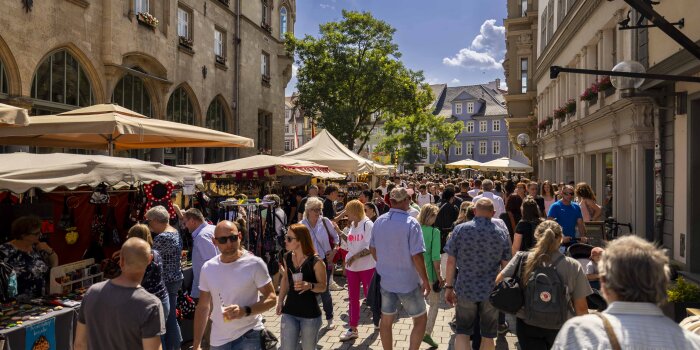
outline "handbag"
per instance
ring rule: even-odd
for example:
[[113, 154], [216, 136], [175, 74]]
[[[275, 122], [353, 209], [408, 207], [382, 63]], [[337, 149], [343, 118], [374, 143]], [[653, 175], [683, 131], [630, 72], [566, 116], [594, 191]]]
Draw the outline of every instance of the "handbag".
[[186, 319], [189, 320], [194, 319], [194, 316], [196, 308], [196, 304], [189, 294], [181, 289], [178, 291], [176, 309], [176, 315], [178, 319], [182, 320]]
[[519, 274], [523, 259], [527, 257], [527, 253], [520, 255], [513, 277], [505, 277], [500, 283], [495, 286], [489, 297], [490, 303], [496, 308], [506, 313], [514, 314], [522, 308], [524, 304], [523, 288], [520, 282], [520, 274]]
[[277, 348], [278, 340], [278, 339], [272, 332], [267, 329], [263, 329], [260, 334], [261, 344], [261, 348], [264, 350], [273, 350]]

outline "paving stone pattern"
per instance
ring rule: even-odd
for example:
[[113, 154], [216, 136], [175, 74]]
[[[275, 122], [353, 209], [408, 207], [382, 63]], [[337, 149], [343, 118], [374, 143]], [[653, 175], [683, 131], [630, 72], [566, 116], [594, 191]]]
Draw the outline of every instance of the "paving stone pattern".
[[[382, 349], [378, 330], [374, 332], [371, 310], [363, 303], [361, 307], [361, 317], [358, 329], [359, 338], [342, 343], [339, 339], [349, 323], [347, 290], [331, 292], [334, 304], [334, 317], [335, 329], [322, 328], [317, 349], [368, 349], [377, 350]], [[432, 337], [439, 345], [439, 349], [453, 349], [453, 334], [448, 323], [453, 319], [454, 309], [443, 303], [438, 314]], [[412, 326], [412, 319], [400, 308], [398, 320], [394, 323], [393, 330], [394, 350], [407, 350], [409, 346], [409, 339]], [[273, 309], [264, 314], [265, 326], [275, 334], [279, 336], [280, 332], [280, 317], [275, 314]], [[508, 336], [497, 338], [497, 350], [517, 349], [515, 345], [517, 338], [508, 332]], [[342, 286], [345, 285], [345, 277], [335, 276], [336, 282]], [[427, 344], [422, 343], [420, 349], [432, 349]], [[325, 327], [325, 320], [322, 326]], [[325, 314], [321, 317], [325, 319]]]

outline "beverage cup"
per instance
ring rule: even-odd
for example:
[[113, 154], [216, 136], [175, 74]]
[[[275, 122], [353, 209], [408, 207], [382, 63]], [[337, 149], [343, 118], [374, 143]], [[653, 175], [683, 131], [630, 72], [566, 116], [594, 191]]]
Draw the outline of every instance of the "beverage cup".
[[293, 272], [292, 277], [294, 283], [295, 289], [296, 290], [301, 286], [300, 284], [303, 280], [303, 274], [301, 273], [294, 273]]

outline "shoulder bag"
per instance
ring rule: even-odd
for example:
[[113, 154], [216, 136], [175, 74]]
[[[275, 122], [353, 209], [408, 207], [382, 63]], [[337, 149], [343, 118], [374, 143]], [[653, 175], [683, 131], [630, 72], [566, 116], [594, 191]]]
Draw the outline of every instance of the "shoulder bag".
[[520, 310], [524, 304], [523, 288], [520, 279], [520, 270], [523, 260], [527, 258], [528, 253], [523, 253], [519, 258], [514, 273], [512, 277], [506, 277], [499, 283], [495, 286], [489, 297], [490, 303], [496, 308], [506, 313], [513, 314]]
[[621, 350], [621, 346], [610, 322], [601, 312], [597, 312], [592, 313], [594, 314], [600, 318], [603, 323], [604, 327], [605, 330], [611, 344], [612, 349], [615, 350]]

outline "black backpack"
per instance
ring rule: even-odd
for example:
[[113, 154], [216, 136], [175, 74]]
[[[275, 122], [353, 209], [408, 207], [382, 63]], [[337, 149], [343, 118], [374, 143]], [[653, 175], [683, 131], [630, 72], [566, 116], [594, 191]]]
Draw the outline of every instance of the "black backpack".
[[526, 317], [524, 321], [528, 324], [542, 328], [549, 329], [560, 329], [567, 319], [567, 314], [570, 309], [567, 293], [567, 286], [562, 280], [557, 272], [556, 267], [565, 257], [562, 255], [551, 264], [544, 266], [538, 266], [534, 270], [527, 278], [524, 297], [525, 301], [525, 311]]

